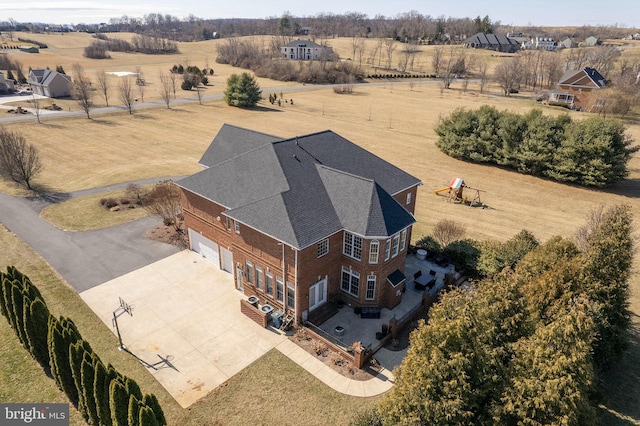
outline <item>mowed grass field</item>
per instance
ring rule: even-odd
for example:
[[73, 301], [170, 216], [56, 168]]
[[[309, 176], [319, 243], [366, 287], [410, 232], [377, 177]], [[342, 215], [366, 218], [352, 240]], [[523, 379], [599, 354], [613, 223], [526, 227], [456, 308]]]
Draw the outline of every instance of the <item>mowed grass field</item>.
[[[469, 238], [504, 240], [523, 229], [531, 230], [542, 242], [555, 234], [570, 237], [582, 223], [589, 210], [601, 204], [628, 203], [640, 219], [640, 156], [636, 155], [629, 164], [630, 178], [605, 190], [590, 190], [523, 175], [508, 170], [458, 161], [442, 154], [435, 145], [437, 137], [433, 129], [440, 119], [458, 107], [477, 108], [487, 103], [501, 110], [523, 112], [540, 107], [545, 114], [557, 114], [565, 111], [534, 103], [524, 93], [508, 98], [492, 95], [501, 91], [491, 86], [482, 96], [472, 83], [465, 93], [457, 83], [441, 94], [438, 82], [423, 80], [414, 84], [377, 83], [356, 86], [352, 95], [337, 95], [330, 88], [285, 92], [284, 97], [295, 101], [278, 108], [264, 101], [256, 108], [247, 110], [228, 107], [221, 101], [185, 104], [173, 107], [140, 110], [133, 115], [122, 113], [95, 116], [92, 120], [81, 118], [47, 119], [42, 122], [4, 123], [7, 129], [19, 131], [40, 149], [45, 169], [35, 183], [48, 190], [65, 192], [145, 178], [191, 174], [199, 170], [198, 160], [222, 124], [228, 123], [283, 137], [290, 137], [330, 129], [421, 179], [423, 184], [418, 193], [413, 240], [429, 234], [439, 220], [446, 218], [465, 224]], [[82, 59], [82, 49], [91, 41], [87, 34], [30, 35], [52, 47], [37, 55], [17, 54], [25, 66], [36, 59], [42, 62], [32, 67], [63, 65], [68, 71], [74, 61], [80, 61], [90, 74], [101, 67], [109, 71], [135, 71], [135, 64], [142, 67], [148, 82], [161, 69], [168, 70], [173, 63], [187, 62], [201, 67], [207, 62], [217, 71], [209, 93], [222, 92], [226, 76], [241, 70], [215, 64], [215, 41], [180, 45], [181, 55], [153, 56], [112, 53], [112, 60], [98, 61]], [[615, 424], [640, 424], [640, 349], [638, 328], [640, 324], [640, 281], [637, 260], [631, 282], [631, 308], [633, 312], [634, 332], [632, 350], [607, 382], [602, 397], [607, 420]], [[166, 394], [161, 401], [168, 404], [173, 419], [196, 424], [202, 413], [213, 414], [222, 408], [215, 402], [226, 397], [229, 402], [243, 394], [241, 388], [254, 389], [244, 374], [229, 381], [229, 388], [239, 387], [236, 394], [224, 394], [226, 387], [200, 402], [189, 411], [181, 411]], [[446, 186], [452, 177], [462, 177], [469, 186], [483, 190], [481, 197], [487, 208], [472, 208], [447, 203], [432, 191]], [[640, 120], [637, 110], [626, 119], [629, 135], [640, 143]], [[153, 389], [154, 379], [131, 364], [126, 370], [137, 371], [135, 378]], [[22, 256], [32, 258], [34, 253], [22, 252], [16, 258], [0, 253], [0, 264], [22, 261]], [[342, 420], [367, 401], [344, 402]], [[297, 85], [258, 79], [262, 88], [291, 87]], [[268, 413], [272, 404], [290, 403], [299, 397], [292, 396], [277, 403], [264, 395], [263, 406]], [[1, 182], [0, 190], [17, 194], [23, 192], [11, 184]], [[270, 354], [264, 363], [287, 364], [276, 354]], [[59, 312], [76, 319], [70, 306], [63, 306]], [[337, 419], [337, 414], [318, 411], [318, 416]], [[109, 335], [110, 331], [96, 322], [92, 327]], [[348, 401], [343, 395], [328, 395], [331, 400]], [[337, 49], [347, 49], [349, 41], [342, 39]], [[115, 351], [115, 344], [105, 344], [105, 351]], [[314, 411], [297, 406], [311, 418]], [[571, 113], [578, 120], [588, 115], [583, 113]], [[325, 410], [318, 402], [312, 402], [318, 410]], [[89, 313], [85, 324], [92, 325]], [[221, 424], [233, 424], [232, 419]]]

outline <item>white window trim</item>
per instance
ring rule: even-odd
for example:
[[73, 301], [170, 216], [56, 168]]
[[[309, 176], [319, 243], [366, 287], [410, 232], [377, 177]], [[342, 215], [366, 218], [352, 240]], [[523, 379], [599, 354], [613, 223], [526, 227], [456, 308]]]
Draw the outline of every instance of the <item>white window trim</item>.
[[255, 282], [256, 288], [261, 289], [263, 289], [264, 284], [263, 271], [261, 267], [257, 266], [255, 266]]
[[[358, 297], [360, 286], [360, 273], [349, 268], [342, 266], [342, 272], [340, 280], [340, 289], [345, 292], [353, 296]], [[343, 289], [342, 275], [346, 273], [349, 275], [349, 281], [348, 286], [349, 286], [348, 290]], [[358, 279], [358, 284], [357, 291], [354, 293], [352, 290], [352, 285], [353, 287], [352, 281], [353, 277]]]
[[246, 273], [246, 282], [250, 284], [254, 284], [254, 277], [255, 271], [253, 267], [253, 265], [250, 261], [246, 261], [245, 263]]
[[[285, 292], [286, 304], [287, 308], [296, 310], [295, 309], [295, 288], [287, 283]], [[293, 301], [293, 305], [289, 305], [289, 295], [291, 291]]]
[[[317, 257], [319, 258], [325, 256], [329, 251], [329, 241], [328, 239], [324, 239], [318, 243], [317, 250]], [[324, 249], [324, 252], [321, 253], [321, 249]]]
[[[376, 279], [376, 275], [368, 275], [367, 279], [367, 283], [365, 296], [366, 300], [373, 300], [375, 299]], [[372, 282], [373, 283], [372, 294], [371, 298], [370, 296], [369, 298], [369, 286]]]
[[394, 258], [398, 255], [399, 251], [399, 240], [400, 236], [401, 235], [397, 234], [393, 237], [392, 248], [392, 258]]
[[[277, 301], [285, 303], [284, 302], [285, 292], [285, 288], [283, 279], [280, 277], [276, 276], [275, 296]], [[278, 287], [282, 288], [282, 296], [280, 299], [278, 296]]]
[[391, 247], [391, 238], [390, 238], [386, 240], [385, 245], [385, 261], [387, 261], [390, 259]]
[[411, 202], [412, 198], [412, 194], [410, 191], [409, 193], [407, 193], [406, 203], [408, 206]]
[[240, 234], [240, 226], [239, 222], [235, 221], [234, 222], [234, 229], [236, 233]]
[[[269, 272], [265, 272], [265, 292], [268, 296], [269, 295], [273, 296], [274, 289], [273, 288], [274, 283], [273, 279], [273, 275]], [[271, 285], [271, 290], [269, 290], [269, 286], [267, 284], [267, 278], [270, 279]]]
[[407, 231], [406, 229], [401, 232], [401, 236], [400, 251], [403, 253], [406, 247], [406, 243]]
[[[361, 261], [362, 255], [362, 249], [363, 241], [362, 237], [344, 230], [343, 245], [343, 254], [356, 260]], [[356, 248], [356, 241], [359, 241], [359, 248], [357, 249]], [[356, 255], [356, 250], [357, 250], [360, 252], [359, 256]], [[348, 250], [348, 246], [350, 249]]]
[[[379, 253], [380, 245], [378, 240], [373, 240], [370, 242], [369, 253], [369, 263], [372, 264], [377, 264], [379, 260]], [[372, 256], [376, 256], [373, 258], [372, 260]], [[375, 251], [374, 249], [375, 246]]]

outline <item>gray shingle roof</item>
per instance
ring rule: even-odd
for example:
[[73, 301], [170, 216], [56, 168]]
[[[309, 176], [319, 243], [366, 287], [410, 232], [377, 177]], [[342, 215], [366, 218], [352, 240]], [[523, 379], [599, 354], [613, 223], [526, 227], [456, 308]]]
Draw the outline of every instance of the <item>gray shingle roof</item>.
[[495, 34], [487, 34], [479, 32], [469, 38], [465, 42], [465, 44], [469, 44], [474, 43], [477, 45], [489, 45], [493, 46], [508, 45], [518, 45], [519, 43], [515, 40], [505, 35]]
[[240, 128], [225, 125], [214, 139], [200, 162], [209, 168], [177, 182], [181, 187], [226, 207], [225, 215], [297, 248], [304, 248], [344, 229], [366, 237], [390, 236], [414, 223], [414, 218], [404, 207], [393, 199], [392, 194], [420, 184], [419, 180], [331, 131], [322, 132], [285, 140]]
[[281, 46], [284, 47], [300, 47], [317, 48], [321, 48], [322, 46], [310, 40], [304, 40], [298, 39]]

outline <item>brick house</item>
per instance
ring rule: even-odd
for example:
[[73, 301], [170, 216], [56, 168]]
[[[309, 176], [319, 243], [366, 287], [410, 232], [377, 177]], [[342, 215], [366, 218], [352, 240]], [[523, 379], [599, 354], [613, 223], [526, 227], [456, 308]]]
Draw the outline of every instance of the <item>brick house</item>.
[[405, 279], [404, 267], [413, 224], [417, 187], [422, 184], [419, 180], [331, 131], [326, 131], [285, 139], [225, 124], [215, 137], [199, 162], [205, 169], [177, 182], [182, 191], [181, 198], [190, 247], [223, 270], [233, 274], [236, 288], [248, 296], [257, 296], [261, 302], [294, 314], [296, 322], [313, 318], [328, 301], [337, 298], [354, 306], [394, 307], [401, 301]]
[[570, 104], [571, 108], [582, 109], [589, 107], [590, 98], [592, 91], [606, 87], [608, 84], [607, 80], [595, 69], [589, 67], [585, 67], [579, 70], [574, 70], [566, 72], [560, 80], [557, 86], [557, 90], [553, 91], [550, 96], [549, 102], [557, 102]]

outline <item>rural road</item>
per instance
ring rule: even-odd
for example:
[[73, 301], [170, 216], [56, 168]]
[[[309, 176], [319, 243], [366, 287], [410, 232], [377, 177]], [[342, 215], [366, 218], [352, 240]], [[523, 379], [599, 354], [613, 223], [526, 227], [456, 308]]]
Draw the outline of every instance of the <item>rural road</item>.
[[[335, 85], [304, 85], [265, 89], [261, 92], [264, 94], [284, 92], [285, 93], [329, 88], [345, 85], [336, 83]], [[83, 110], [63, 111], [46, 111], [42, 110], [40, 120], [46, 120], [64, 117], [83, 116], [87, 116]], [[15, 114], [0, 116], [0, 123], [7, 122], [32, 121], [37, 119], [34, 113], [30, 113], [19, 115]], [[115, 106], [96, 108], [90, 111], [91, 116], [107, 113], [122, 112], [126, 110], [125, 106]], [[373, 86], [406, 85], [412, 83], [408, 81], [385, 81], [387, 82], [363, 83], [357, 83], [353, 86]], [[155, 102], [150, 102], [140, 103], [133, 105], [133, 110], [136, 111], [141, 109], [161, 107], [166, 109], [166, 104], [160, 100]], [[191, 98], [181, 98], [171, 100], [171, 106], [198, 102], [198, 97]], [[224, 95], [222, 94], [202, 96], [202, 101], [222, 99]], [[412, 84], [430, 84], [439, 83], [441, 80], [423, 80], [417, 82], [413, 80]], [[10, 101], [23, 100], [28, 100], [31, 96], [14, 96], [11, 98], [19, 98]], [[0, 97], [0, 104], [3, 103], [3, 97]], [[28, 111], [33, 108], [25, 108]]]
[[[42, 198], [29, 199], [0, 193], [0, 222], [30, 246], [52, 266], [78, 293], [164, 258], [179, 251], [178, 247], [148, 239], [144, 234], [150, 229], [162, 223], [158, 218], [148, 217], [125, 224], [103, 229], [80, 232], [63, 231], [55, 227], [40, 217], [39, 212], [50, 202]], [[125, 187], [127, 183], [103, 188], [96, 188], [58, 197], [64, 199]], [[158, 182], [160, 178], [138, 181], [134, 183], [143, 184]]]

